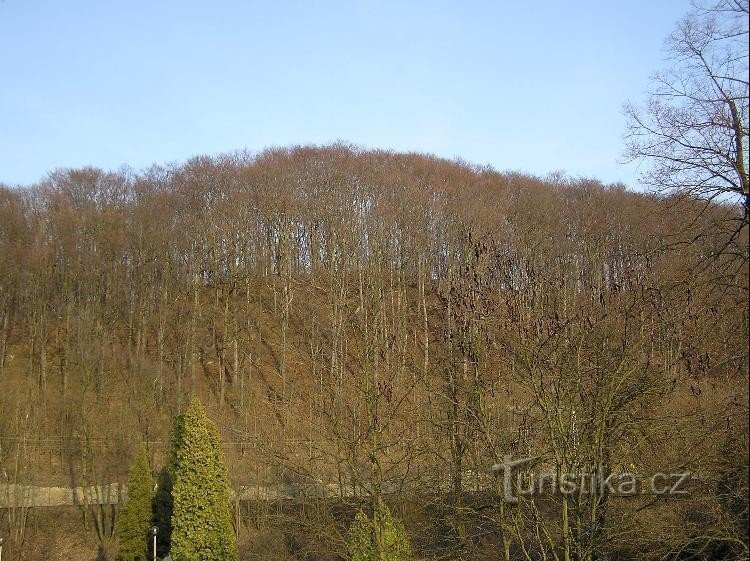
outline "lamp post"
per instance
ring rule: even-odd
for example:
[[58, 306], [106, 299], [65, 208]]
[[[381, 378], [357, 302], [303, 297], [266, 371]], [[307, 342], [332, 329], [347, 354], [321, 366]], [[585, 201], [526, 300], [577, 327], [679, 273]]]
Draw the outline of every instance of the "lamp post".
[[[157, 544], [157, 539], [158, 527], [156, 526], [152, 526], [154, 527], [151, 527], [150, 531], [153, 537], [153, 561], [156, 561], [157, 549], [156, 550]], [[0, 561], [2, 561], [1, 558]]]

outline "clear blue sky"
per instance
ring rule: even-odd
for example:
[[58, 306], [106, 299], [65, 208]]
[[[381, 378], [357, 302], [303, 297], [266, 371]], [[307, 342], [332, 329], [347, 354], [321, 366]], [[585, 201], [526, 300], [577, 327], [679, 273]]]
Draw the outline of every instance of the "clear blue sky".
[[542, 175], [555, 170], [636, 186], [637, 170], [621, 164], [624, 100], [640, 99], [650, 73], [662, 66], [663, 40], [689, 8], [688, 0], [506, 1], [306, 1], [152, 0], [148, 1], [0, 0], [0, 183], [21, 184], [34, 183], [54, 168], [92, 165], [112, 169], [126, 163], [136, 168], [243, 148], [255, 151], [271, 146], [344, 140], [360, 145], [423, 152]]

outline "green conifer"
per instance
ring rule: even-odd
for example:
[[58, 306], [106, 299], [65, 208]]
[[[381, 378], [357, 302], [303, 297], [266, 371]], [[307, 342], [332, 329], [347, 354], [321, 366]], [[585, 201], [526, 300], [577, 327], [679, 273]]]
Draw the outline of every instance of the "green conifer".
[[167, 465], [159, 473], [156, 492], [153, 502], [153, 525], [158, 528], [157, 541], [157, 555], [161, 558], [166, 556], [170, 550], [171, 542], [173, 507], [172, 490], [177, 461], [177, 452], [182, 442], [183, 415], [177, 415], [173, 421], [170, 437], [170, 448]]
[[[388, 508], [382, 501], [376, 507], [372, 521], [362, 510], [358, 511], [349, 529], [347, 536], [347, 545], [350, 561], [409, 561], [413, 560], [410, 542], [403, 524], [393, 518]], [[378, 546], [378, 533], [379, 529], [381, 547]]]
[[236, 539], [232, 525], [227, 471], [217, 427], [207, 416], [198, 399], [194, 397], [183, 417], [180, 443], [177, 449], [172, 492], [173, 506], [170, 556], [175, 561], [235, 561], [237, 557]]
[[136, 454], [129, 476], [126, 501], [119, 514], [116, 527], [119, 540], [118, 558], [122, 561], [145, 561], [148, 557], [148, 535], [152, 517], [152, 503], [154, 483], [145, 446], [141, 445]]

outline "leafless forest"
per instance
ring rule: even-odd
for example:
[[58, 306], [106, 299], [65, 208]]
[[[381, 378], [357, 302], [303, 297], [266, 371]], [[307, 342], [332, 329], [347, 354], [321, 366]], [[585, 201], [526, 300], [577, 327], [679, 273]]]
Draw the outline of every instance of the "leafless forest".
[[[145, 441], [155, 470], [164, 464], [171, 419], [197, 393], [221, 429], [235, 500], [234, 522], [242, 560], [337, 560], [344, 555], [344, 532], [357, 507], [383, 498], [404, 522], [418, 559], [682, 559], [746, 559], [748, 554], [748, 239], [746, 215], [739, 206], [633, 192], [623, 187], [556, 174], [543, 179], [419, 155], [366, 150], [341, 144], [199, 158], [145, 171], [59, 170], [29, 188], [0, 188], [0, 484], [69, 487], [125, 483], [136, 446]], [[118, 506], [86, 501], [71, 507], [14, 506], [0, 510], [0, 532], [6, 536], [4, 560], [86, 559], [111, 550]], [[692, 473], [687, 495], [610, 496], [605, 493], [528, 497], [506, 505], [490, 467], [505, 457], [535, 457], [554, 472]], [[259, 488], [284, 489], [284, 498], [262, 497]]]

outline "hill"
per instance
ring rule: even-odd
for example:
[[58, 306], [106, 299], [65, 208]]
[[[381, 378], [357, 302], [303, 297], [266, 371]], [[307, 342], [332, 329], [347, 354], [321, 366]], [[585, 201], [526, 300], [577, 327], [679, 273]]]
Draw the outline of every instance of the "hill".
[[[3, 484], [74, 486], [124, 482], [138, 443], [146, 441], [154, 466], [164, 465], [171, 416], [183, 411], [193, 393], [199, 395], [222, 432], [233, 487], [315, 483], [338, 486], [340, 499], [308, 497], [293, 506], [237, 502], [235, 524], [245, 558], [333, 559], [342, 551], [342, 530], [355, 505], [383, 497], [399, 507], [421, 555], [430, 559], [486, 556], [574, 548], [581, 560], [603, 551], [612, 558], [663, 558], [682, 550], [683, 560], [707, 550], [718, 556], [747, 551], [748, 315], [747, 228], [727, 245], [724, 226], [740, 212], [736, 207], [644, 194], [586, 179], [536, 178], [431, 157], [332, 145], [196, 158], [182, 165], [110, 172], [91, 168], [54, 171], [36, 186], [0, 189], [0, 460]], [[518, 506], [501, 508], [488, 470], [506, 456], [543, 456], [543, 465], [558, 473], [693, 473], [702, 482], [680, 501], [609, 497], [606, 492], [541, 500], [525, 497]], [[0, 523], [15, 559], [28, 547], [28, 514], [8, 508]], [[116, 511], [100, 505], [80, 506], [95, 528], [110, 528]], [[56, 534], [52, 525], [37, 529], [35, 541]]]

